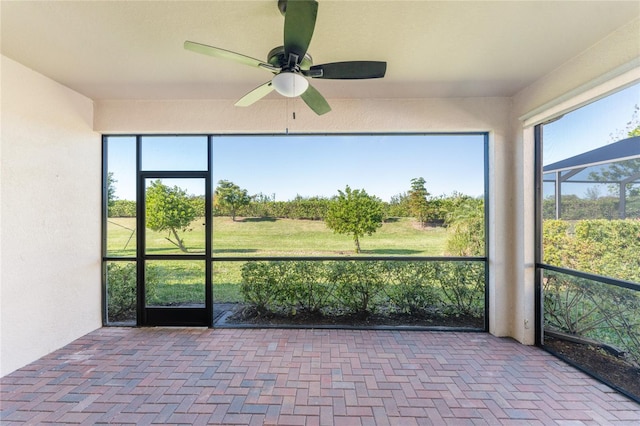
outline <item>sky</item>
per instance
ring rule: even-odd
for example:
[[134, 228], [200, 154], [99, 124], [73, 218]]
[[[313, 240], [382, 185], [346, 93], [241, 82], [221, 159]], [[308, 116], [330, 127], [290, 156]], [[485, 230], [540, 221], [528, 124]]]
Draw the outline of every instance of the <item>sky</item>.
[[[561, 119], [543, 126], [543, 136], [544, 140], [543, 159], [544, 166], [605, 145], [613, 142], [618, 139], [615, 135], [627, 135], [625, 130], [633, 117], [635, 105], [640, 105], [640, 82], [636, 84], [564, 115]], [[636, 116], [636, 126], [639, 118]]]
[[[348, 185], [353, 189], [361, 189], [386, 201], [395, 195], [408, 191], [413, 178], [423, 177], [426, 181], [426, 189], [434, 196], [449, 195], [455, 191], [473, 196], [481, 196], [484, 192], [484, 134], [446, 135], [371, 135], [315, 136], [290, 134], [275, 136], [221, 136], [213, 140], [213, 187], [221, 180], [228, 180], [247, 190], [250, 195], [261, 193], [280, 201], [291, 200], [297, 196], [310, 197], [314, 196], [331, 197]], [[146, 137], [142, 146], [142, 170], [201, 170], [206, 168], [206, 137]], [[116, 196], [120, 199], [133, 199], [135, 195], [135, 138], [117, 137], [109, 146], [109, 170], [113, 172], [116, 180]], [[189, 193], [197, 195], [203, 192], [202, 185], [192, 186], [193, 181], [179, 181], [166, 179], [165, 184], [183, 186]]]
[[[635, 113], [636, 107], [640, 105], [640, 83], [636, 83], [628, 88], [591, 103], [581, 108], [566, 114], [558, 120], [543, 126], [543, 164], [547, 165], [612, 143], [627, 137], [628, 131], [640, 124], [640, 117]], [[587, 196], [589, 190], [601, 196], [607, 195], [615, 187], [605, 184], [575, 183], [569, 184], [565, 182], [562, 186], [562, 194], [572, 194], [581, 197]], [[554, 184], [546, 183], [543, 188], [544, 197], [552, 196], [554, 192]]]
[[[386, 201], [395, 195], [409, 191], [412, 178], [423, 177], [426, 181], [426, 188], [432, 196], [451, 195], [454, 191], [475, 197], [484, 195], [484, 134], [432, 135], [289, 135], [270, 136], [218, 136], [213, 139], [213, 186], [220, 180], [229, 180], [247, 190], [250, 195], [261, 193], [280, 201], [290, 200], [299, 195], [305, 197], [317, 196], [332, 197], [348, 185], [353, 189], [361, 189]], [[543, 164], [549, 164], [615, 141], [614, 134], [622, 134], [632, 119], [635, 106], [640, 104], [640, 82], [626, 89], [567, 114], [559, 120], [544, 126]], [[207, 166], [206, 136], [160, 137], [144, 136], [142, 148], [142, 170], [205, 170]], [[108, 164], [116, 180], [116, 196], [120, 199], [135, 200], [135, 137], [112, 137], [109, 145]], [[165, 180], [165, 184], [183, 186], [191, 195], [204, 194], [204, 182], [192, 180]]]

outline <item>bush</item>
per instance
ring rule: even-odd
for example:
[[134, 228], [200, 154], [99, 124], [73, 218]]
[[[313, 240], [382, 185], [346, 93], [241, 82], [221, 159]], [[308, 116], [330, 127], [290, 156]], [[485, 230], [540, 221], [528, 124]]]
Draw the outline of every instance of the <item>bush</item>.
[[115, 200], [108, 206], [108, 217], [136, 217], [136, 202], [129, 200]]
[[[545, 326], [567, 333], [594, 339], [617, 346], [625, 350], [633, 361], [640, 364], [640, 292], [562, 274], [546, 271], [543, 283]], [[544, 263], [634, 282], [640, 282], [640, 221], [636, 219], [618, 220], [604, 220], [600, 219], [571, 222], [560, 220], [545, 220], [543, 230]]]
[[266, 313], [274, 310], [276, 303], [281, 296], [281, 292], [279, 287], [281, 272], [280, 268], [283, 264], [272, 262], [246, 262], [242, 268], [242, 282], [240, 290], [246, 302], [250, 303], [259, 313]]
[[331, 305], [331, 300], [334, 290], [334, 284], [330, 284], [327, 279], [326, 268], [324, 264], [320, 262], [306, 261], [295, 261], [293, 262], [285, 262], [284, 269], [280, 278], [281, 284], [282, 298], [279, 299], [284, 305], [290, 307], [294, 313], [298, 310], [315, 314], [319, 314]]
[[573, 223], [561, 220], [544, 220], [543, 231], [544, 263], [635, 282], [640, 282], [640, 221], [636, 219], [624, 220], [584, 220]]
[[241, 292], [246, 302], [250, 303], [259, 313], [283, 312], [289, 314], [295, 314], [300, 311], [318, 314], [330, 305], [334, 286], [327, 281], [327, 270], [324, 264], [319, 262], [299, 261], [273, 261], [269, 262], [248, 262], [242, 266], [242, 277]]
[[640, 293], [632, 290], [613, 286], [553, 272], [546, 272], [544, 282], [544, 299], [545, 327], [566, 333], [595, 340], [619, 347], [625, 351], [628, 359], [640, 366]]
[[430, 310], [434, 310], [441, 303], [437, 285], [438, 281], [435, 264], [423, 262], [392, 262], [387, 265], [390, 285], [386, 287], [386, 293], [390, 301], [400, 313], [417, 314]]
[[440, 284], [441, 289], [444, 295], [445, 311], [450, 314], [461, 314], [475, 316], [481, 316], [484, 311], [485, 279], [484, 263], [475, 262], [441, 262], [436, 264], [436, 275]]
[[364, 316], [383, 310], [388, 314], [396, 312], [404, 314], [419, 315], [437, 314], [482, 316], [484, 308], [484, 264], [476, 262], [401, 262], [379, 261], [290, 261], [248, 262], [243, 265], [241, 291], [244, 300], [260, 313], [273, 313], [296, 314], [300, 312], [331, 315], [354, 314]]
[[343, 307], [351, 313], [362, 315], [374, 312], [381, 301], [379, 297], [382, 293], [388, 281], [387, 280], [383, 263], [378, 261], [366, 262], [360, 262], [348, 261], [346, 262], [336, 262], [331, 264], [331, 268], [329, 272], [328, 280], [336, 284], [336, 296]]
[[[107, 266], [107, 318], [108, 322], [125, 322], [136, 321], [137, 303], [136, 297], [137, 291], [137, 278], [136, 264], [133, 262], [110, 262]], [[157, 268], [153, 266], [149, 266], [146, 271], [146, 281], [145, 286], [148, 297], [154, 297], [158, 282], [159, 281]]]

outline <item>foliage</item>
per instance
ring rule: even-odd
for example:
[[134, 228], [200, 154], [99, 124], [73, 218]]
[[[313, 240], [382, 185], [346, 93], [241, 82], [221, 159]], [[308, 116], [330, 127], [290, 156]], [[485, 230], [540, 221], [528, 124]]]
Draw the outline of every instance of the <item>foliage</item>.
[[411, 179], [411, 188], [408, 193], [410, 209], [413, 217], [417, 219], [421, 226], [425, 227], [429, 214], [429, 207], [428, 198], [429, 194], [425, 187], [426, 182], [424, 178], [420, 177]]
[[355, 262], [337, 262], [333, 263], [329, 275], [329, 281], [336, 283], [336, 297], [347, 310], [356, 314], [363, 315], [375, 311], [376, 305], [380, 303], [378, 296], [381, 295], [387, 283], [385, 271], [383, 267], [383, 262]]
[[[591, 172], [588, 178], [597, 182], [620, 182], [631, 178], [631, 181], [625, 185], [625, 192], [626, 196], [636, 196], [640, 194], [640, 187], [632, 182], [636, 180], [631, 177], [640, 175], [640, 159], [630, 159], [626, 160], [609, 163], [607, 167], [603, 167], [599, 172]], [[609, 192], [617, 195], [620, 191], [620, 187], [617, 183], [609, 187]]]
[[390, 284], [384, 289], [390, 302], [397, 307], [398, 311], [403, 313], [414, 314], [436, 309], [440, 302], [440, 296], [436, 284], [438, 282], [436, 262], [394, 262], [387, 264]]
[[163, 184], [160, 179], [152, 182], [146, 193], [146, 211], [147, 227], [158, 232], [168, 230], [170, 233], [166, 239], [178, 247], [183, 252], [189, 252], [178, 232], [186, 232], [190, 223], [194, 220], [198, 212], [193, 206], [185, 190], [175, 186], [171, 188]]
[[[107, 265], [107, 316], [108, 322], [115, 322], [136, 321], [136, 296], [137, 292], [136, 277], [136, 264], [133, 262], [109, 262]], [[156, 268], [152, 266], [147, 268], [145, 275], [145, 288], [148, 295], [154, 296], [158, 285], [158, 272]]]
[[[611, 196], [602, 196], [596, 199], [588, 198], [581, 198], [573, 194], [562, 195], [560, 217], [565, 220], [601, 219], [602, 218], [611, 220], [619, 218], [618, 204], [620, 198]], [[544, 199], [542, 203], [543, 215], [544, 219], [555, 219], [555, 198], [552, 196]], [[640, 209], [634, 214], [632, 204], [634, 200], [631, 198], [627, 200], [627, 215], [640, 214]], [[636, 199], [640, 202], [640, 196]]]
[[458, 200], [457, 206], [448, 213], [446, 221], [450, 237], [447, 241], [447, 254], [454, 256], [484, 256], [485, 250], [485, 232], [484, 209], [484, 201], [481, 199], [474, 199], [469, 197], [465, 197]]
[[391, 196], [389, 203], [385, 203], [385, 217], [411, 217], [411, 211], [409, 203], [409, 197], [406, 192]]
[[543, 245], [544, 249], [543, 262], [552, 265], [573, 269], [635, 282], [640, 282], [640, 221], [636, 219], [616, 220], [611, 221], [601, 219], [577, 221], [573, 223], [560, 220], [545, 220], [543, 226]]
[[[545, 325], [553, 329], [606, 342], [624, 348], [636, 363], [640, 363], [640, 292], [557, 273], [546, 271], [543, 282]], [[544, 263], [640, 283], [640, 220], [623, 220], [585, 220], [572, 223], [560, 220], [548, 220], [544, 222], [543, 231]]]
[[248, 262], [243, 265], [241, 290], [246, 302], [262, 313], [275, 312], [294, 314], [301, 312], [329, 315], [354, 314], [362, 317], [378, 311], [420, 315], [437, 314], [482, 316], [484, 304], [484, 266], [483, 262], [363, 261], [294, 261]]
[[640, 365], [640, 292], [604, 284], [584, 279], [547, 271], [543, 283], [545, 319], [545, 327], [575, 335], [589, 338], [622, 348], [626, 351], [628, 359]]
[[[333, 202], [333, 200], [320, 196], [305, 197], [297, 194], [293, 200], [283, 201], [275, 201], [275, 194], [267, 195], [260, 193], [249, 197], [249, 203], [238, 207], [236, 211], [236, 216], [259, 218], [280, 218], [314, 220], [325, 220], [329, 207]], [[443, 195], [436, 197], [427, 197], [427, 208], [421, 223], [425, 225], [432, 224], [443, 224], [447, 216], [457, 208], [461, 199], [470, 198], [454, 192], [451, 196]], [[383, 220], [390, 218], [403, 218], [414, 217], [410, 204], [410, 196], [406, 193], [400, 193], [391, 197], [390, 202], [382, 202]], [[213, 216], [221, 216], [230, 215], [230, 210], [221, 205], [215, 196]]]
[[610, 141], [613, 142], [629, 137], [640, 136], [640, 105], [636, 104], [630, 120], [626, 125], [624, 129], [618, 129], [615, 133], [611, 133], [609, 136]]
[[113, 172], [108, 172], [107, 175], [107, 183], [106, 181], [107, 189], [107, 203], [108, 209], [110, 209], [117, 198], [115, 194], [116, 189], [115, 184], [117, 181], [114, 177], [114, 176]]
[[355, 245], [355, 252], [360, 254], [360, 238], [366, 235], [372, 235], [382, 224], [383, 215], [382, 206], [382, 202], [376, 197], [370, 196], [363, 190], [353, 190], [347, 185], [344, 192], [339, 190], [339, 194], [330, 205], [325, 220], [326, 226], [339, 234], [348, 234], [352, 235]]
[[247, 303], [251, 304], [260, 312], [266, 312], [273, 311], [280, 296], [279, 286], [281, 274], [280, 269], [281, 263], [257, 262], [246, 262], [242, 268], [242, 276], [241, 293]]
[[575, 258], [580, 260], [580, 270], [587, 271], [601, 275], [610, 276], [640, 283], [640, 220], [629, 219], [612, 221], [602, 220], [578, 221], [574, 227], [574, 236], [576, 252], [572, 253]]
[[114, 200], [108, 209], [108, 217], [136, 217], [136, 202], [129, 200]]
[[201, 195], [199, 196], [191, 196], [189, 197], [189, 201], [191, 205], [195, 212], [195, 217], [199, 217], [201, 218], [205, 217], [205, 202], [206, 204], [205, 196]]
[[436, 273], [440, 283], [442, 291], [445, 297], [445, 304], [447, 312], [453, 314], [466, 314], [478, 316], [484, 311], [484, 280], [485, 271], [482, 263], [471, 263], [449, 262], [445, 263], [436, 264], [437, 268]]
[[[239, 210], [239, 215], [247, 217], [278, 217], [273, 214], [273, 208], [271, 207], [275, 202], [275, 194], [269, 195], [259, 193], [250, 197], [250, 203]], [[214, 215], [220, 215], [225, 212], [216, 212], [214, 208]]]
[[214, 206], [222, 211], [226, 212], [231, 216], [233, 221], [235, 221], [238, 211], [241, 207], [249, 205], [251, 199], [248, 194], [247, 190], [242, 188], [230, 181], [226, 180], [220, 180], [214, 194]]
[[294, 262], [284, 262], [286, 266], [282, 272], [281, 278], [282, 288], [282, 295], [284, 299], [292, 309], [293, 314], [298, 310], [314, 314], [318, 314], [330, 305], [330, 300], [333, 295], [335, 285], [328, 280], [327, 276], [324, 272], [324, 266], [321, 262], [305, 261], [298, 261]]

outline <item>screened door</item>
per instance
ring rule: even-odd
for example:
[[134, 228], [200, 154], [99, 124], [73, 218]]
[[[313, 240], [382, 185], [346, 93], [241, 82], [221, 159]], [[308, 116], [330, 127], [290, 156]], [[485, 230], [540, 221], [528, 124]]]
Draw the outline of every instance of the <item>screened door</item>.
[[141, 317], [139, 323], [144, 326], [211, 326], [212, 308], [209, 262], [207, 254], [210, 250], [210, 227], [207, 211], [210, 202], [207, 173], [195, 172], [165, 172], [143, 173], [139, 182], [139, 199], [144, 199], [144, 205], [138, 251], [140, 255], [138, 266], [139, 281], [143, 288], [139, 289], [138, 295]]

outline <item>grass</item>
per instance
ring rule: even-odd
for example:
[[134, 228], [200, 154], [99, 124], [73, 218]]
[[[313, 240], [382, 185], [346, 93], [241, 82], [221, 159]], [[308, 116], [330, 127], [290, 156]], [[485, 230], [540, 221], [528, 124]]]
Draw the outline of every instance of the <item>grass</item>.
[[[285, 219], [263, 219], [241, 218], [234, 222], [229, 217], [215, 217], [213, 221], [213, 256], [314, 256], [355, 255], [353, 239], [348, 235], [335, 234], [320, 221]], [[373, 235], [361, 237], [362, 255], [402, 256], [438, 256], [444, 254], [447, 235], [445, 228], [419, 228], [411, 218], [398, 218], [385, 223]], [[135, 256], [136, 245], [135, 226], [135, 218], [109, 218], [107, 228], [108, 237], [107, 252], [108, 256]], [[180, 254], [179, 249], [167, 240], [168, 232], [157, 232], [147, 229], [146, 236], [147, 254]], [[182, 234], [190, 253], [204, 253], [204, 221], [198, 218], [190, 226], [190, 230]]]
[[[355, 246], [350, 236], [335, 234], [320, 221], [261, 218], [238, 218], [235, 222], [228, 217], [214, 217], [213, 222], [213, 256], [249, 257], [268, 256], [359, 256], [353, 252]], [[401, 218], [388, 221], [372, 235], [361, 238], [361, 256], [439, 256], [444, 254], [447, 237], [446, 228], [419, 228], [411, 218]], [[204, 303], [204, 265], [203, 261], [181, 260], [148, 261], [154, 268], [158, 282], [154, 296], [148, 302], [159, 305], [171, 303]], [[213, 264], [213, 295], [216, 302], [237, 302], [242, 300], [239, 290], [242, 262], [220, 261]], [[135, 218], [109, 218], [107, 226], [107, 256], [134, 257], [136, 252]], [[169, 232], [157, 232], [146, 229], [147, 254], [181, 254], [180, 250], [168, 240]], [[205, 233], [204, 220], [200, 218], [191, 223], [190, 230], [182, 234], [190, 253], [197, 254], [204, 253], [204, 241]]]

